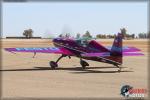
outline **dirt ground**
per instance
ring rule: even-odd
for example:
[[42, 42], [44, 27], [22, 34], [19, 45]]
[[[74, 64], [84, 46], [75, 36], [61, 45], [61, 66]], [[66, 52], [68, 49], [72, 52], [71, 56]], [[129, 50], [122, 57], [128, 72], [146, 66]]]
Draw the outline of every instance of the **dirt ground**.
[[[145, 55], [144, 56], [124, 57], [123, 60], [123, 67], [122, 72], [119, 73], [117, 68], [111, 65], [92, 61], [87, 61], [90, 65], [86, 70], [82, 70], [79, 63], [79, 59], [73, 56], [72, 59], [66, 58], [62, 59], [59, 63], [59, 68], [56, 70], [51, 70], [49, 65], [49, 61], [55, 60], [61, 55], [51, 54], [43, 54], [41, 53], [37, 54], [35, 58], [32, 58], [33, 54], [31, 53], [19, 53], [15, 54], [8, 52], [4, 51], [3, 48], [10, 47], [44, 47], [53, 46], [51, 40], [44, 39], [40, 40], [41, 39], [28, 40], [24, 39], [20, 40], [8, 39], [1, 39], [2, 45], [2, 67], [0, 72], [2, 73], [2, 97], [7, 98], [14, 97], [12, 98], [24, 97], [47, 98], [51, 98], [56, 97], [63, 98], [67, 97], [76, 98], [88, 97], [93, 98], [124, 98], [120, 94], [120, 90], [123, 85], [130, 85], [136, 88], [140, 88], [147, 89], [148, 82], [147, 78], [148, 70], [148, 40], [125, 40], [123, 45], [134, 46], [142, 50]], [[98, 40], [104, 45], [112, 45], [113, 40]]]

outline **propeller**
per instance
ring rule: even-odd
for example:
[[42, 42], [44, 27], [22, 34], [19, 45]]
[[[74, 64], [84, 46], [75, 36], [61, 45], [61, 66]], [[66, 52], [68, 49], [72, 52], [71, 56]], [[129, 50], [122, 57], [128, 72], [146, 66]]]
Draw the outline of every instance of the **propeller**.
[[44, 34], [44, 38], [48, 38], [52, 39], [58, 37], [57, 35], [59, 34], [55, 33], [54, 33], [48, 30], [46, 30]]
[[[91, 37], [93, 38], [87, 37], [82, 36], [80, 33], [79, 33], [73, 34], [71, 27], [69, 25], [65, 25], [62, 27], [62, 31], [59, 35], [58, 33], [54, 33], [50, 31], [47, 29], [45, 32], [45, 36], [43, 37], [48, 38], [50, 38], [51, 39], [59, 37], [66, 38], [70, 38], [78, 40], [86, 40], [84, 41], [88, 40], [92, 40], [92, 39], [96, 40], [96, 38]], [[77, 34], [81, 35], [79, 36], [77, 36]]]

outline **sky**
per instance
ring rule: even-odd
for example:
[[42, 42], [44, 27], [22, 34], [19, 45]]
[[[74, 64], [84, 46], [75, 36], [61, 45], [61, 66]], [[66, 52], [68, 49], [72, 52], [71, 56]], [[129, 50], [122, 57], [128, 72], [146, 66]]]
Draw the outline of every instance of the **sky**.
[[141, 32], [147, 32], [148, 23], [147, 18], [148, 17], [147, 13], [147, 9], [148, 5], [147, 2], [42, 2], [38, 3], [32, 2], [28, 3], [3, 3], [2, 6], [3, 7], [2, 12], [2, 21], [3, 19], [2, 26], [2, 35], [3, 37], [10, 36], [22, 36], [23, 31], [26, 29], [32, 28], [34, 32], [33, 35], [35, 36], [50, 37], [54, 37], [62, 33], [71, 33], [72, 37], [76, 35], [76, 33], [84, 34], [87, 30], [94, 36], [98, 34], [115, 34], [119, 32], [120, 32], [120, 28], [125, 28], [127, 29], [127, 33], [132, 34], [137, 34]]

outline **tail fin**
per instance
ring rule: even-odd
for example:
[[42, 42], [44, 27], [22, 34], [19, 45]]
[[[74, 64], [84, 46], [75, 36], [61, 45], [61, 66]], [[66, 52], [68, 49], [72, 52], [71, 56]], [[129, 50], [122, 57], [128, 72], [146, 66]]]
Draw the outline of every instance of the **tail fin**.
[[123, 34], [119, 33], [118, 34], [115, 38], [112, 46], [110, 55], [116, 58], [116, 60], [120, 63], [122, 63], [122, 35]]

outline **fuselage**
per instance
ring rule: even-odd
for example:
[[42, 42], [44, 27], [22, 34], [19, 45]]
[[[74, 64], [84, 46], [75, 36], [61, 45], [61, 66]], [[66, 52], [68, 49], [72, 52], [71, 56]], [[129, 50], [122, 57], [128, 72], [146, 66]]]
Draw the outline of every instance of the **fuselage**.
[[95, 41], [94, 40], [86, 41], [78, 40], [62, 38], [55, 38], [54, 40], [53, 38], [53, 43], [55, 46], [60, 48], [61, 47], [62, 47], [74, 53], [74, 55], [72, 56], [74, 56], [85, 59], [90, 60], [102, 62], [106, 63], [115, 64], [119, 64], [115, 62], [112, 60], [117, 58], [111, 56], [107, 57], [87, 57], [81, 56], [81, 54], [86, 53], [97, 53], [106, 52], [110, 52], [109, 50], [105, 48]]
[[91, 43], [90, 45], [90, 43], [91, 41], [76, 40], [72, 39], [60, 38], [55, 38], [57, 39], [53, 39], [53, 42], [56, 47], [62, 47], [72, 51], [72, 52], [76, 52], [74, 53], [78, 55], [79, 54], [80, 55], [82, 53], [94, 53], [92, 52], [96, 53], [94, 52], [99, 52], [101, 51], [96, 48], [93, 48]]

